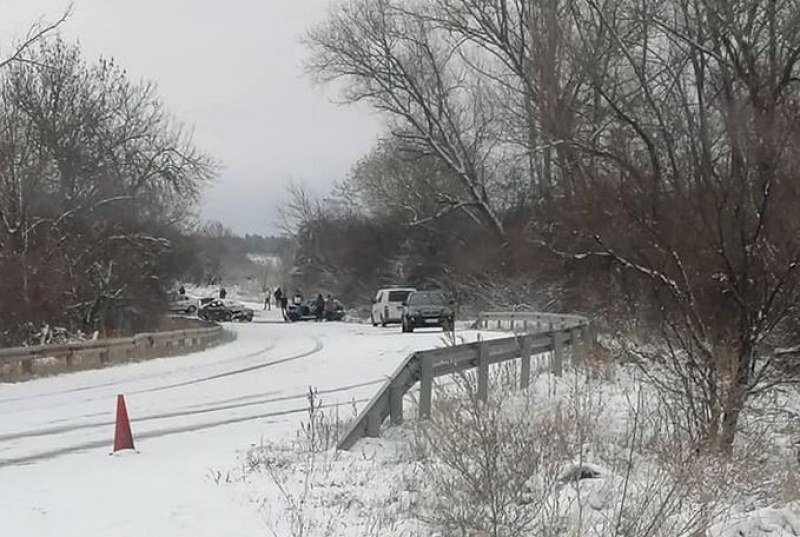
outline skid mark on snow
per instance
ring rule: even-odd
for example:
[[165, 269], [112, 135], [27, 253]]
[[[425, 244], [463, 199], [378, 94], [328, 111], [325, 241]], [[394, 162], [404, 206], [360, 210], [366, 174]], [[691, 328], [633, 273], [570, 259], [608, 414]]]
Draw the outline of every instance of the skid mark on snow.
[[[308, 412], [308, 408], [304, 406], [285, 410], [201, 423], [190, 425], [143, 432], [136, 435], [137, 440], [157, 438], [178, 434], [203, 430], [245, 422]], [[65, 455], [103, 447], [110, 447], [111, 441], [105, 440], [90, 441], [63, 448], [44, 451], [39, 453], [18, 457], [0, 459], [0, 468], [11, 466], [27, 465]], [[368, 402], [369, 398], [354, 400], [358, 403]], [[323, 405], [323, 408], [331, 408], [337, 405]]]
[[[274, 403], [305, 399], [309, 396], [305, 393], [275, 397], [253, 396], [261, 398], [253, 401], [223, 404], [215, 403], [207, 404], [203, 407], [186, 410], [179, 410], [147, 415], [131, 420], [135, 424], [158, 420], [192, 416], [251, 407]], [[5, 442], [22, 439], [40, 437], [86, 430], [111, 427], [115, 424], [114, 420], [105, 420], [101, 421], [77, 425], [69, 425], [0, 435], [0, 442]], [[343, 392], [355, 389], [384, 383], [386, 378], [317, 391], [317, 395], [326, 395]]]
[[[25, 400], [32, 400], [46, 397], [76, 393], [123, 384], [132, 383], [177, 373], [185, 374], [188, 369], [176, 369], [174, 370], [154, 373], [150, 373], [132, 377], [96, 384], [87, 385], [73, 388], [38, 394], [0, 399], [0, 404], [20, 401]], [[277, 340], [276, 341], [260, 349], [250, 353], [229, 358], [215, 362], [194, 365], [188, 370], [199, 369], [205, 367], [215, 367], [223, 363], [243, 360], [255, 357], [268, 352], [275, 348]], [[121, 367], [127, 365], [131, 365], [131, 363], [120, 363], [113, 367]], [[86, 401], [90, 401], [94, 399], [87, 399]]]
[[222, 378], [249, 373], [273, 366], [305, 358], [319, 352], [324, 348], [324, 343], [319, 339], [313, 336], [313, 340], [315, 344], [313, 349], [299, 354], [259, 364], [212, 375], [178, 383], [169, 384], [157, 387], [126, 392], [131, 394], [150, 393], [180, 387], [188, 386], [220, 379]]

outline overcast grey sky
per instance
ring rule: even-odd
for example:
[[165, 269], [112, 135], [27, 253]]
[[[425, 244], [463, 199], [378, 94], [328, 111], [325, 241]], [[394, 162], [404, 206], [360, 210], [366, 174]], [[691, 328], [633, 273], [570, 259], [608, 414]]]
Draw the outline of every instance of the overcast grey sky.
[[[345, 176], [352, 164], [372, 147], [380, 129], [379, 119], [363, 108], [342, 107], [331, 102], [334, 95], [328, 90], [316, 87], [303, 73], [302, 60], [306, 52], [298, 40], [306, 28], [324, 19], [330, 0], [73, 0], [74, 12], [61, 31], [68, 40], [79, 40], [87, 58], [114, 57], [132, 78], [156, 81], [161, 96], [170, 112], [194, 130], [195, 143], [221, 161], [224, 167], [216, 184], [208, 188], [203, 202], [202, 217], [219, 220], [239, 233], [269, 233], [275, 229], [278, 202], [285, 197], [285, 184], [290, 178], [324, 194], [333, 182]], [[37, 18], [56, 19], [69, 4], [69, 0], [0, 0], [0, 56]]]

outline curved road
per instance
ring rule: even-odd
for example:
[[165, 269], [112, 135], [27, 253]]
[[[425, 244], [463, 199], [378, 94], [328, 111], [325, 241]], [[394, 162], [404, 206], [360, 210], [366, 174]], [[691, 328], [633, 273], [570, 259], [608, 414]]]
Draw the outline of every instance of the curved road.
[[[376, 392], [378, 386], [411, 351], [444, 345], [443, 334], [436, 330], [402, 334], [399, 327], [375, 328], [368, 325], [341, 323], [282, 323], [275, 312], [258, 313], [255, 322], [229, 325], [238, 335], [234, 342], [193, 354], [0, 386], [0, 535], [144, 535], [269, 535], [259, 514], [244, 501], [235, 501], [208, 476], [244, 476], [245, 452], [255, 444], [294, 438], [307, 415], [309, 386], [316, 389], [329, 416], [347, 418]], [[125, 394], [138, 455], [108, 457], [113, 441], [116, 395]], [[462, 332], [462, 337], [474, 341], [475, 332]]]
[[[69, 454], [94, 450], [107, 451], [112, 440], [116, 394], [125, 394], [136, 440], [182, 435], [227, 425], [252, 422], [251, 442], [261, 439], [264, 433], [287, 434], [305, 417], [309, 387], [316, 388], [325, 406], [344, 404], [339, 413], [351, 414], [353, 404], [369, 398], [403, 358], [413, 350], [443, 345], [441, 331], [401, 334], [398, 327], [376, 328], [366, 325], [338, 323], [306, 323], [288, 324], [278, 321], [276, 312], [265, 312], [254, 323], [230, 325], [238, 333], [236, 342], [190, 355], [36, 380], [22, 384], [0, 385], [0, 471], [9, 465], [28, 464]], [[267, 421], [274, 426], [263, 427]]]

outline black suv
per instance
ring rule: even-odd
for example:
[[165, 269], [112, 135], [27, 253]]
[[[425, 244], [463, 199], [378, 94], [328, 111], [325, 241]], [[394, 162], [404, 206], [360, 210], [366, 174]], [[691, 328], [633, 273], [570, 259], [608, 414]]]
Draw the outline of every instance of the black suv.
[[409, 294], [403, 304], [403, 312], [401, 324], [403, 332], [413, 332], [415, 328], [424, 327], [442, 327], [446, 332], [454, 327], [454, 312], [452, 307], [453, 301], [447, 299], [442, 291], [416, 291]]

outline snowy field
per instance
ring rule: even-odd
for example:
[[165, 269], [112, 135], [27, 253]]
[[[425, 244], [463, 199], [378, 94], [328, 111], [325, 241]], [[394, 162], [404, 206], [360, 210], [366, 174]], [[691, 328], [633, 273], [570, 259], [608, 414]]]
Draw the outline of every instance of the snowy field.
[[[93, 535], [247, 536], [265, 535], [265, 520], [251, 505], [237, 503], [230, 491], [219, 487], [210, 476], [215, 469], [229, 467], [253, 445], [292, 438], [306, 414], [308, 387], [315, 387], [326, 405], [343, 404], [342, 414], [350, 415], [353, 401], [360, 407], [411, 351], [444, 345], [441, 331], [401, 334], [399, 327], [375, 328], [365, 325], [341, 323], [311, 323], [285, 324], [275, 311], [258, 312], [254, 323], [230, 325], [237, 334], [236, 342], [191, 355], [35, 380], [18, 384], [0, 384], [0, 535], [61, 535], [65, 537]], [[138, 455], [109, 456], [113, 439], [116, 394], [125, 394]], [[476, 334], [466, 331], [463, 336], [474, 339]]]

